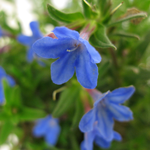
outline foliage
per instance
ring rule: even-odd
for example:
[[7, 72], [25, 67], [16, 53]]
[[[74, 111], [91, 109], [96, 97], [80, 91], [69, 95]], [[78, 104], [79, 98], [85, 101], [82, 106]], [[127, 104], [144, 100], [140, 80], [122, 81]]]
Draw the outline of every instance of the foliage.
[[[149, 7], [150, 1], [130, 0], [125, 0], [123, 4], [121, 0], [79, 0], [81, 1], [73, 0], [67, 5], [65, 9], [61, 10], [54, 8], [52, 3], [48, 0], [30, 0], [33, 5], [33, 13], [37, 15], [41, 32], [46, 35], [50, 33], [46, 33], [45, 26], [49, 25], [58, 26], [64, 26], [82, 32], [88, 25], [90, 33], [89, 40], [91, 45], [95, 47], [102, 57], [101, 63], [97, 64], [99, 74], [96, 88], [103, 93], [121, 87], [133, 85], [136, 90], [134, 95], [125, 104], [133, 111], [134, 121], [122, 123], [115, 122], [115, 130], [121, 134], [122, 138], [122, 142], [113, 141], [109, 150], [146, 150], [150, 149], [149, 138], [150, 140], [150, 113], [149, 109], [150, 87], [150, 62], [149, 57], [150, 53], [149, 36], [150, 38], [149, 19], [150, 9]], [[22, 25], [15, 14], [12, 18], [18, 23], [16, 28], [10, 27], [8, 20], [10, 17], [5, 11], [0, 9], [0, 25], [4, 33], [0, 39], [0, 65], [5, 69], [6, 73], [12, 77], [16, 83], [15, 87], [10, 87], [4, 78], [3, 83], [5, 98], [5, 103], [0, 106], [0, 145], [8, 143], [8, 137], [11, 133], [16, 134], [19, 140], [18, 144], [12, 145], [13, 149], [18, 150], [28, 149], [29, 150], [42, 150], [46, 149], [59, 150], [79, 150], [81, 142], [83, 141], [83, 135], [78, 127], [80, 121], [85, 112], [85, 100], [93, 107], [93, 102], [91, 97], [88, 93], [77, 81], [76, 76], [63, 85], [57, 85], [52, 82], [50, 74], [50, 65], [55, 61], [52, 59], [39, 59], [44, 63], [44, 67], [40, 65], [36, 59], [29, 63], [26, 59], [27, 48], [17, 41], [17, 36], [22, 34]], [[56, 145], [52, 147], [46, 144], [44, 138], [34, 138], [32, 131], [36, 120], [45, 117], [50, 114], [60, 120], [61, 131]], [[8, 3], [14, 6], [15, 0], [9, 0]], [[102, 149], [95, 145], [94, 150]], [[54, 95], [56, 96], [56, 101], [53, 100]]]

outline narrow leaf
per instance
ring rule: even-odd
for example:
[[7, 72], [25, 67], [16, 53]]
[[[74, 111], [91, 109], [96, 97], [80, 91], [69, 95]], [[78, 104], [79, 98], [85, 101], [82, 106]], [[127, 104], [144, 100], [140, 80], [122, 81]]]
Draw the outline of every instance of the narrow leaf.
[[16, 87], [12, 88], [11, 99], [11, 104], [14, 106], [21, 107], [22, 103], [21, 105], [21, 99], [20, 90], [18, 86], [14, 86]]
[[106, 30], [104, 26], [102, 24], [98, 24], [97, 29], [94, 34], [89, 38], [91, 39], [89, 39], [91, 44], [96, 47], [103, 48], [110, 48], [110, 47], [116, 50], [117, 48], [113, 45], [109, 39], [106, 34]]
[[77, 20], [84, 19], [83, 15], [79, 12], [72, 13], [68, 14], [60, 11], [51, 6], [52, 5], [47, 4], [47, 9], [49, 14], [52, 18], [57, 20], [60, 21], [70, 23]]
[[69, 109], [72, 104], [74, 104], [77, 99], [77, 97], [79, 93], [79, 89], [75, 86], [72, 87], [67, 89], [63, 91], [57, 104], [52, 114], [53, 117], [56, 118], [60, 117], [62, 115]]
[[10, 133], [11, 133], [13, 129], [13, 125], [10, 121], [6, 121], [2, 126], [0, 134], [0, 145], [4, 143], [8, 137]]
[[131, 20], [137, 18], [143, 17], [147, 17], [147, 14], [143, 12], [139, 12], [141, 13], [133, 14], [129, 15], [117, 20], [114, 22], [107, 25], [107, 26], [111, 26], [115, 25], [119, 23], [121, 23], [125, 21]]
[[84, 114], [84, 107], [80, 97], [77, 97], [76, 102], [76, 108], [74, 118], [73, 116], [72, 128], [74, 128], [78, 126], [81, 119]]
[[24, 107], [22, 111], [21, 113], [20, 111], [20, 120], [23, 121], [32, 121], [37, 119], [42, 118], [46, 116], [46, 113], [43, 111], [38, 109], [32, 108]]
[[4, 112], [0, 112], [0, 121], [7, 121], [9, 116]]
[[5, 98], [6, 102], [6, 105], [8, 103], [9, 104], [11, 100], [11, 88], [8, 83], [6, 79], [3, 79], [2, 81], [3, 85]]
[[97, 14], [96, 10], [95, 12], [94, 10], [90, 4], [85, 0], [82, 0], [83, 9], [85, 17], [88, 19], [96, 18], [98, 14]]
[[134, 38], [140, 40], [140, 37], [138, 35], [130, 33], [118, 32], [119, 33], [114, 33], [109, 36], [116, 36], [130, 38]]

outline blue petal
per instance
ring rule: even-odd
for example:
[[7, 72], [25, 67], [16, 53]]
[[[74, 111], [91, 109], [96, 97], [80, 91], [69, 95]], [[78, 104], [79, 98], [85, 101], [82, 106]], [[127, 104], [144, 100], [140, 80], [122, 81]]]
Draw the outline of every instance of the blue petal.
[[83, 42], [86, 47], [86, 48], [89, 53], [91, 57], [91, 61], [94, 63], [100, 63], [101, 59], [101, 57], [99, 53], [94, 47], [89, 44], [89, 42], [81, 38], [80, 37], [80, 41]]
[[93, 109], [91, 110], [84, 115], [81, 119], [80, 123], [79, 124], [79, 129], [83, 132], [88, 132], [93, 130], [93, 128], [95, 120], [95, 112]]
[[6, 78], [10, 86], [13, 86], [11, 87], [15, 86], [15, 81], [11, 76], [7, 75]]
[[58, 137], [60, 133], [60, 127], [57, 125], [54, 126], [49, 128], [46, 133], [45, 139], [47, 143], [51, 145], [55, 145], [57, 141]]
[[80, 149], [83, 150], [87, 150], [85, 147], [85, 142], [83, 140], [82, 143], [80, 145]]
[[27, 60], [28, 62], [32, 62], [34, 57], [34, 53], [32, 47], [30, 47], [27, 52]]
[[38, 120], [34, 128], [33, 129], [33, 135], [37, 137], [40, 137], [46, 134], [47, 130], [49, 126], [48, 127], [48, 122], [50, 119], [51, 118], [47, 117], [46, 118]]
[[114, 140], [121, 141], [122, 139], [121, 135], [117, 132], [115, 130], [114, 133]]
[[106, 141], [104, 138], [96, 136], [95, 140], [94, 140], [97, 145], [102, 148], [109, 148], [111, 143], [111, 141]]
[[107, 92], [102, 94], [99, 98], [99, 99], [96, 100], [94, 104], [94, 108], [95, 107], [100, 103], [100, 101], [104, 100], [107, 96], [109, 92], [108, 90]]
[[6, 73], [4, 69], [0, 66], [0, 78], [4, 77], [5, 75], [6, 77]]
[[109, 111], [116, 120], [121, 121], [128, 121], [133, 119], [133, 115], [132, 112], [128, 107], [112, 103], [111, 102], [109, 106], [108, 104], [107, 107], [109, 110]]
[[52, 31], [55, 35], [57, 38], [61, 38], [68, 37], [78, 40], [79, 38], [79, 33], [77, 31], [69, 29], [65, 27], [55, 27], [53, 31]]
[[3, 87], [2, 83], [0, 83], [0, 105], [3, 104], [5, 97], [4, 99], [4, 94]]
[[75, 67], [76, 54], [73, 52], [67, 52], [69, 53], [65, 54], [60, 58], [53, 63], [52, 62], [51, 69], [51, 75], [52, 81], [56, 84], [62, 84], [68, 81], [73, 75], [75, 70], [74, 65]]
[[39, 56], [45, 58], [57, 58], [61, 56], [63, 55], [61, 54], [68, 53], [67, 50], [72, 49], [74, 46], [74, 44], [76, 41], [70, 38], [56, 39], [54, 39], [49, 37], [45, 37], [41, 39], [36, 41], [33, 45], [34, 52]]
[[114, 122], [111, 115], [107, 110], [106, 107], [101, 106], [100, 104], [96, 109], [97, 110], [96, 114], [97, 116], [96, 120], [97, 118], [98, 123], [97, 125], [103, 138], [107, 139], [108, 141], [112, 140], [113, 136], [113, 128]]
[[97, 65], [91, 62], [90, 60], [90, 56], [87, 50], [83, 48], [79, 49], [78, 48], [79, 53], [76, 63], [76, 73], [77, 79], [84, 88], [92, 89], [96, 87], [97, 83], [98, 75], [98, 69]]
[[110, 93], [108, 94], [107, 98], [109, 102], [118, 103], [123, 103], [132, 96], [135, 91], [135, 88], [132, 86], [131, 86], [124, 88], [120, 88], [116, 89]]
[[93, 141], [94, 143], [95, 134], [92, 130], [91, 132], [88, 132], [84, 134], [84, 146], [85, 150], [93, 150], [93, 143], [94, 145]]
[[32, 31], [34, 37], [38, 39], [38, 38], [42, 38], [43, 35], [42, 34], [39, 29], [39, 25], [37, 21], [34, 21], [30, 23], [30, 27]]
[[27, 46], [31, 46], [33, 42], [33, 38], [29, 36], [23, 35], [22, 34], [18, 36], [17, 39], [20, 43]]
[[3, 36], [3, 32], [0, 26], [0, 37]]

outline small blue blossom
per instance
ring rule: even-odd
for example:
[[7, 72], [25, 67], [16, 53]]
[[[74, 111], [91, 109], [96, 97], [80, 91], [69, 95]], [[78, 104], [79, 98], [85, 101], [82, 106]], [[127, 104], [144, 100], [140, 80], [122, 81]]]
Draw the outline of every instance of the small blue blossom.
[[114, 131], [113, 130], [113, 135], [112, 139], [107, 141], [107, 140], [102, 137], [104, 136], [102, 136], [100, 131], [98, 127], [97, 126], [96, 121], [92, 131], [84, 133], [84, 141], [81, 143], [80, 148], [81, 146], [81, 150], [93, 150], [93, 143], [95, 142], [97, 146], [101, 147], [102, 148], [109, 148], [111, 144], [112, 140], [114, 140], [121, 141], [122, 139], [120, 134]]
[[22, 35], [22, 34], [17, 37], [17, 40], [22, 44], [28, 47], [27, 59], [30, 63], [32, 61], [34, 57], [38, 58], [38, 56], [35, 56], [37, 55], [33, 52], [32, 45], [35, 41], [43, 37], [43, 36], [39, 29], [39, 25], [38, 22], [34, 21], [30, 23], [30, 28], [32, 32], [32, 35], [30, 36]]
[[35, 53], [41, 57], [46, 59], [51, 58], [55, 59], [58, 58], [51, 66], [51, 75], [52, 81], [56, 84], [62, 84], [66, 82], [73, 76], [75, 71], [76, 71], [76, 75], [78, 80], [83, 87], [91, 89], [95, 88], [97, 84], [98, 73], [98, 69], [96, 63], [98, 63], [102, 60], [99, 54], [95, 49], [95, 48], [90, 45], [89, 42], [84, 39], [82, 39], [77, 31], [71, 30], [65, 27], [56, 27], [52, 32], [54, 33], [57, 38], [52, 38], [48, 36], [41, 39], [35, 42], [33, 46]]
[[0, 104], [4, 104], [3, 103], [5, 99], [3, 87], [2, 83], [2, 79], [5, 78], [6, 78], [7, 82], [8, 80], [9, 85], [13, 87], [15, 85], [15, 81], [14, 80], [11, 76], [7, 75], [4, 69], [0, 66]]
[[136, 89], [132, 86], [128, 86], [130, 87], [122, 88], [118, 88], [111, 92], [109, 91], [103, 94], [99, 92], [94, 92], [90, 95], [94, 95], [93, 97], [95, 101], [94, 106], [94, 108], [92, 109], [83, 116], [79, 124], [79, 127], [82, 132], [89, 132], [93, 130], [93, 125], [96, 120], [98, 122], [97, 125], [101, 132], [102, 137], [108, 140], [112, 139], [113, 135], [113, 133], [114, 119], [118, 121], [128, 121], [133, 119], [133, 116], [131, 111], [128, 107], [121, 105], [123, 103], [132, 96], [135, 90]]
[[59, 123], [58, 119], [52, 118], [52, 116], [50, 115], [42, 119], [38, 120], [34, 128], [33, 129], [33, 134], [35, 137], [39, 137], [44, 136], [45, 139], [48, 144], [52, 146], [56, 144], [60, 131], [60, 127], [58, 123]]
[[3, 32], [0, 26], [0, 37], [4, 36], [3, 35]]

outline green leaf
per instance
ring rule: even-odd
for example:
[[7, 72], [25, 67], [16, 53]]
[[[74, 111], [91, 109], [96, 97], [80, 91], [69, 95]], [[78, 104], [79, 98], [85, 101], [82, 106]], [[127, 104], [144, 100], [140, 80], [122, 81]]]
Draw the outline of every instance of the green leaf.
[[117, 20], [114, 22], [107, 25], [108, 27], [111, 26], [115, 25], [119, 23], [121, 23], [125, 21], [131, 20], [137, 18], [143, 17], [147, 17], [147, 14], [143, 12], [139, 12], [141, 13], [133, 14], [132, 14]]
[[9, 135], [12, 131], [14, 126], [13, 125], [10, 121], [6, 121], [2, 126], [0, 134], [0, 145], [4, 143], [8, 137]]
[[150, 31], [148, 32], [147, 33], [143, 40], [138, 44], [134, 50], [132, 50], [132, 54], [131, 52], [130, 56], [128, 56], [129, 60], [134, 64], [137, 63], [135, 64], [139, 63], [146, 51], [149, 46], [150, 42], [149, 43], [150, 32]]
[[113, 45], [109, 39], [106, 34], [106, 29], [102, 24], [98, 24], [97, 27], [97, 29], [94, 33], [90, 38], [91, 39], [89, 39], [91, 44], [96, 47], [103, 48], [112, 48], [116, 50], [117, 48]]
[[84, 107], [80, 97], [77, 97], [76, 100], [76, 108], [74, 118], [73, 116], [72, 128], [74, 128], [78, 126], [81, 119], [84, 114]]
[[46, 113], [44, 111], [37, 109], [33, 108], [23, 107], [21, 113], [20, 111], [20, 116], [19, 116], [21, 121], [31, 121], [36, 120], [40, 118], [42, 118], [46, 116]]
[[70, 23], [75, 21], [78, 20], [84, 19], [83, 15], [79, 12], [78, 12], [67, 14], [60, 11], [51, 6], [52, 5], [47, 4], [47, 9], [49, 14], [52, 18], [62, 22]]
[[8, 121], [9, 117], [8, 116], [5, 112], [0, 112], [0, 121]]
[[75, 138], [75, 133], [72, 132], [70, 135], [70, 143], [71, 141], [72, 150], [80, 150], [80, 146], [79, 146], [76, 136]]
[[57, 104], [52, 114], [53, 117], [56, 118], [57, 118], [63, 115], [70, 107], [70, 106], [74, 104], [77, 99], [77, 97], [79, 93], [79, 91], [78, 86], [72, 86], [72, 87], [67, 89], [63, 91]]
[[6, 102], [6, 105], [8, 102], [8, 105], [11, 101], [11, 90], [12, 90], [8, 83], [6, 79], [3, 79], [2, 81], [3, 85], [5, 98]]
[[118, 32], [119, 33], [114, 33], [109, 36], [116, 36], [130, 38], [134, 38], [140, 40], [140, 37], [138, 35], [130, 33]]
[[13, 87], [13, 88], [9, 86], [9, 85], [6, 79], [3, 79], [2, 83], [3, 81], [4, 92], [6, 103], [6, 105], [13, 106], [21, 107], [20, 106], [22, 105], [21, 102], [20, 90], [18, 86]]
[[18, 86], [14, 86], [16, 87], [12, 88], [11, 97], [11, 105], [15, 106], [16, 107], [21, 107], [22, 106], [21, 99], [20, 90]]
[[97, 5], [98, 5], [102, 15], [103, 16], [107, 14], [107, 11], [109, 11], [111, 6], [111, 4], [110, 0], [97, 0]]
[[98, 14], [86, 0], [82, 0], [82, 3], [85, 17], [88, 19], [93, 19], [97, 17], [98, 15]]

